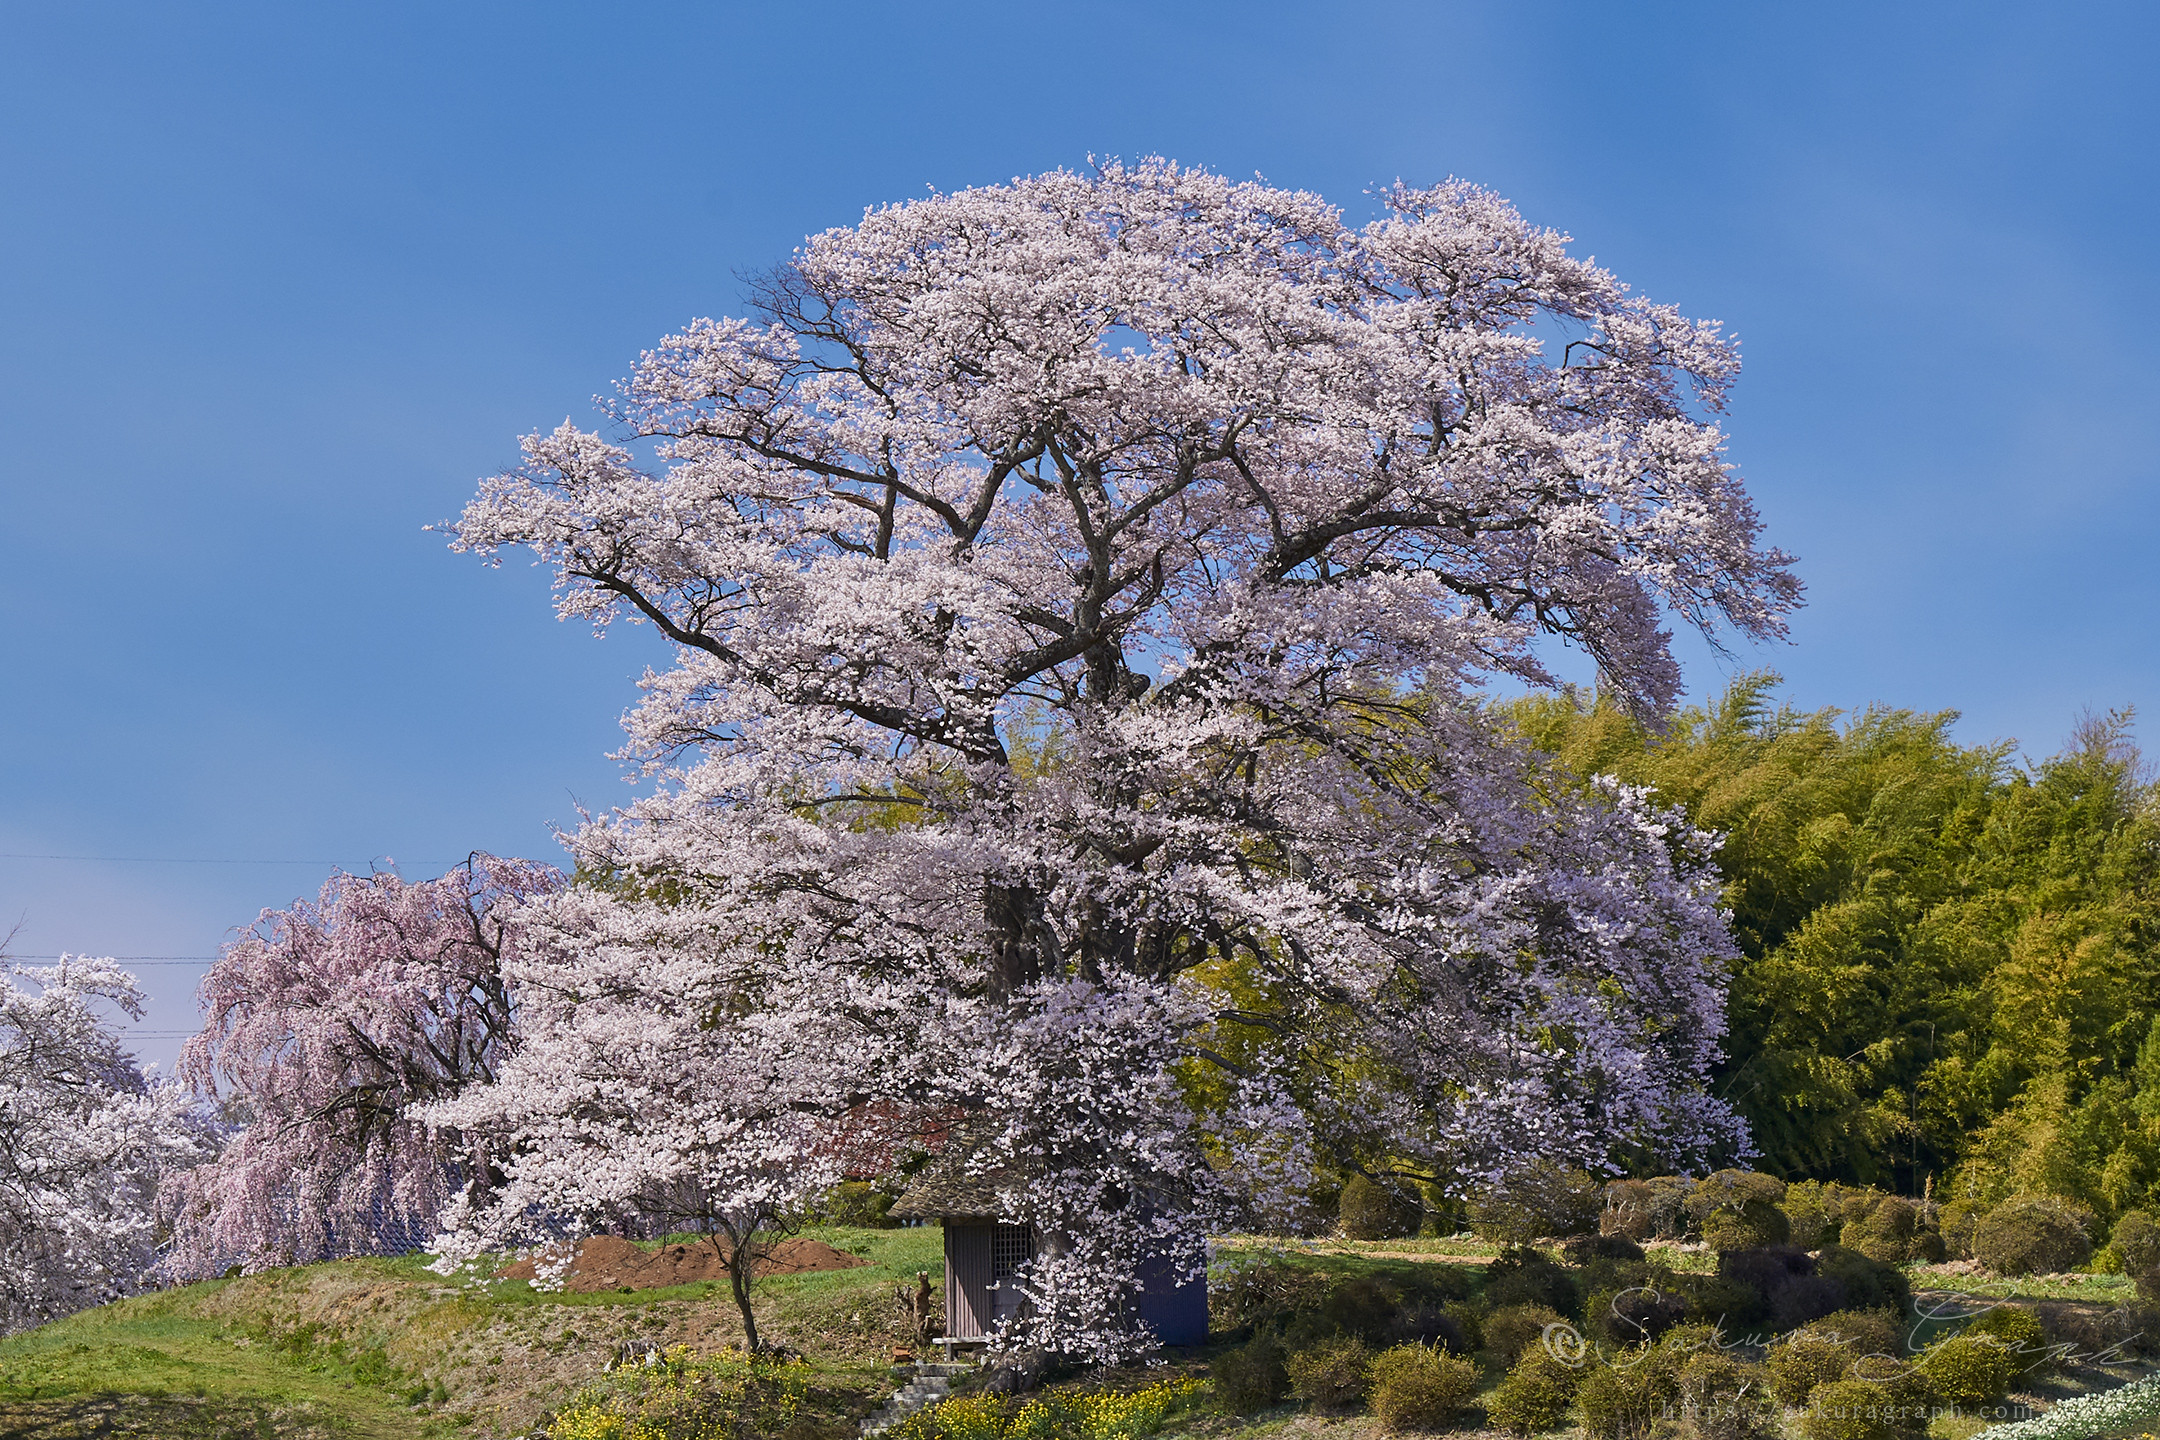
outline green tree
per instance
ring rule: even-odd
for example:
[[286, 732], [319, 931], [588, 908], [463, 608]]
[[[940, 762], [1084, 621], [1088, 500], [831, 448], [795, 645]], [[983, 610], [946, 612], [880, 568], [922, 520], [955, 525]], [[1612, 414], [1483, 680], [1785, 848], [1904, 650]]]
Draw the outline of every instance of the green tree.
[[1873, 707], [1855, 716], [1774, 705], [1775, 675], [1739, 679], [1715, 704], [1680, 714], [1661, 735], [1588, 696], [1534, 697], [1502, 707], [1516, 727], [1572, 770], [1648, 786], [1724, 838], [1719, 858], [1740, 952], [1733, 971], [1724, 1091], [1748, 1117], [1770, 1172], [1914, 1189], [1924, 1175], [1948, 1176], [1958, 1192], [1993, 1197], [2030, 1189], [2073, 1196], [2108, 1214], [2151, 1200], [2160, 1177], [2160, 1031], [2156, 1031], [2156, 896], [2160, 896], [2160, 804], [2131, 739], [2128, 713], [2087, 719], [2061, 754], [2037, 763], [2013, 764], [2011, 745], [1961, 746], [1950, 737], [1956, 715]]

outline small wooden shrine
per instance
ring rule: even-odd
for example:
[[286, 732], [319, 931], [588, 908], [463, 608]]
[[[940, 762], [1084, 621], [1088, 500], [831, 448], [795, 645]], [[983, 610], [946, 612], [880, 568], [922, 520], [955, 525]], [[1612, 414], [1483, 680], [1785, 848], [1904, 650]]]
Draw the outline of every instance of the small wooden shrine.
[[[947, 1344], [981, 1342], [1021, 1309], [1022, 1295], [1013, 1281], [1018, 1269], [1036, 1256], [1039, 1241], [1030, 1226], [1002, 1223], [998, 1194], [1004, 1175], [969, 1176], [949, 1152], [896, 1201], [888, 1213], [896, 1219], [941, 1222], [944, 1236], [945, 1280], [945, 1339]], [[1204, 1344], [1207, 1334], [1207, 1293], [1205, 1279], [1174, 1283], [1166, 1265], [1158, 1264], [1154, 1273], [1139, 1275], [1138, 1316], [1166, 1346]]]

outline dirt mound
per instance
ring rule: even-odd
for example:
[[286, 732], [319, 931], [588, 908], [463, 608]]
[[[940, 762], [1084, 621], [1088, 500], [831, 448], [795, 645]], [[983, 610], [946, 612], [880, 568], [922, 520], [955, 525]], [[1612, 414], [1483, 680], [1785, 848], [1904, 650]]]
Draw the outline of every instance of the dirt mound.
[[[566, 1282], [566, 1289], [583, 1294], [605, 1290], [661, 1288], [727, 1279], [727, 1251], [714, 1241], [667, 1245], [655, 1252], [616, 1236], [596, 1236], [579, 1242]], [[760, 1276], [840, 1270], [869, 1264], [866, 1259], [837, 1250], [821, 1241], [797, 1237], [779, 1242], [770, 1257], [756, 1261], [754, 1273]], [[527, 1258], [498, 1271], [498, 1278], [530, 1280], [535, 1274], [534, 1262]]]

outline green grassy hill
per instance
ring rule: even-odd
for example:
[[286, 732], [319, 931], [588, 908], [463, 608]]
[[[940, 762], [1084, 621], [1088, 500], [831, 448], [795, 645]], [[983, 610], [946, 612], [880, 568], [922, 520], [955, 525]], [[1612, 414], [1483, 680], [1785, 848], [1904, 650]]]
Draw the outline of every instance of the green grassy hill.
[[[442, 1280], [414, 1258], [342, 1261], [206, 1282], [104, 1306], [0, 1342], [0, 1435], [38, 1440], [95, 1435], [152, 1436], [167, 1440], [219, 1437], [508, 1437], [523, 1433], [601, 1371], [621, 1343], [636, 1339], [712, 1352], [739, 1338], [739, 1321], [724, 1285], [706, 1284], [622, 1293], [543, 1295], [521, 1280], [477, 1286]], [[942, 1271], [939, 1230], [817, 1230], [811, 1235], [872, 1262], [850, 1270], [768, 1278], [759, 1285], [760, 1326], [770, 1338], [799, 1350], [817, 1369], [805, 1415], [812, 1433], [853, 1434], [855, 1419], [878, 1405], [891, 1387], [887, 1365], [901, 1334], [892, 1292], [919, 1270]]]

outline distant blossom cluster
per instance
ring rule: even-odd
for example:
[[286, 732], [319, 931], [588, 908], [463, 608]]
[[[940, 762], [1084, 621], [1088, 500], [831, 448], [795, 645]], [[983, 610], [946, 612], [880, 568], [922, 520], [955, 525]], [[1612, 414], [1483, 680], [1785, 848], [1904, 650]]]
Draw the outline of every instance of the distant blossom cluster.
[[137, 983], [111, 960], [64, 956], [57, 966], [19, 967], [0, 977], [0, 1277], [0, 1335], [27, 1328], [138, 1290], [158, 1258], [155, 1192], [162, 1174], [200, 1162], [214, 1152], [216, 1130], [182, 1086], [145, 1075], [124, 1051], [98, 1004], [108, 1004], [130, 1018], [141, 1018], [143, 1001]]

